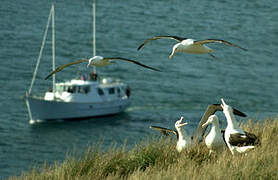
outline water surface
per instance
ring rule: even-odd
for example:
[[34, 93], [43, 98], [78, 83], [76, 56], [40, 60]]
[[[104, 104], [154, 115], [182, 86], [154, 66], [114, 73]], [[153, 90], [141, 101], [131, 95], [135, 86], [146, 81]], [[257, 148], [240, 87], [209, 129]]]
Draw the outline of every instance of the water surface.
[[[5, 177], [18, 174], [34, 166], [39, 166], [45, 162], [63, 161], [67, 154], [83, 152], [90, 145], [102, 140], [104, 150], [114, 142], [120, 146], [127, 139], [128, 148], [155, 133], [149, 129], [150, 124], [173, 128], [175, 122], [182, 114], [190, 124], [186, 129], [190, 132], [193, 131], [207, 106], [212, 103], [220, 103], [220, 98], [224, 97], [228, 103], [246, 113], [252, 118], [258, 119], [277, 114], [278, 105], [277, 96], [278, 62], [276, 57], [278, 41], [277, 21], [278, 17], [278, 4], [275, 0], [257, 1], [231, 1], [219, 0], [203, 2], [175, 0], [171, 1], [162, 0], [97, 1], [97, 54], [104, 56], [118, 56], [136, 59], [145, 64], [161, 69], [164, 73], [158, 73], [127, 63], [118, 63], [105, 68], [98, 68], [99, 75], [119, 78], [130, 86], [132, 90], [132, 104], [125, 112], [119, 115], [82, 121], [40, 124], [30, 125], [26, 107], [22, 98], [29, 87], [50, 9], [51, 1], [11, 1], [5, 0], [1, 2], [0, 13], [1, 22], [0, 35], [0, 82], [2, 90], [0, 109], [0, 176]], [[57, 0], [55, 4], [56, 26], [56, 56], [57, 66], [80, 58], [92, 57], [92, 14], [90, 1], [66, 2]], [[219, 44], [213, 44], [209, 46], [217, 51], [213, 54], [222, 60], [216, 61], [207, 55], [194, 55], [177, 53], [171, 62], [168, 57], [175, 42], [171, 40], [159, 40], [151, 42], [140, 51], [136, 50], [140, 43], [155, 35], [175, 35], [197, 39], [215, 38], [224, 39], [246, 48], [248, 52]], [[49, 34], [42, 61], [39, 69], [38, 80], [35, 84], [34, 92], [44, 92], [51, 84], [51, 80], [45, 82], [43, 78], [51, 71], [51, 34]], [[88, 71], [85, 65], [73, 66], [56, 75], [57, 80], [70, 79]], [[246, 121], [247, 117], [238, 120]]]

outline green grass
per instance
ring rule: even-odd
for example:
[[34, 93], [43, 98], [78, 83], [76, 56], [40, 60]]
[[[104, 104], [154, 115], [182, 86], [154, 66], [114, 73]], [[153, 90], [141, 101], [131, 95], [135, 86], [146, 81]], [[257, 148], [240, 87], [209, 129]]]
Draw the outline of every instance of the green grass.
[[250, 120], [245, 124], [242, 125], [242, 128], [257, 135], [261, 141], [261, 145], [255, 149], [245, 154], [241, 154], [236, 156], [232, 156], [228, 149], [218, 154], [213, 154], [209, 157], [207, 148], [202, 144], [178, 154], [175, 148], [175, 140], [170, 138], [153, 139], [147, 140], [128, 151], [123, 146], [121, 149], [111, 148], [105, 152], [101, 152], [101, 146], [91, 147], [79, 158], [73, 157], [69, 157], [62, 163], [56, 163], [52, 165], [45, 165], [42, 167], [36, 168], [18, 177], [10, 177], [10, 179], [32, 179], [36, 180], [43, 179], [117, 179], [170, 179], [278, 179], [278, 118], [269, 118], [259, 125], [259, 122], [255, 123]]

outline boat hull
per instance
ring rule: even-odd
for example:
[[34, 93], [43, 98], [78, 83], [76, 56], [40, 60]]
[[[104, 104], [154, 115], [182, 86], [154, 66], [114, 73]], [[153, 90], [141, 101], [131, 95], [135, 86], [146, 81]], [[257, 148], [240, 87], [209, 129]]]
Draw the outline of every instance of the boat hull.
[[32, 119], [32, 121], [46, 120], [73, 119], [80, 119], [85, 118], [111, 115], [119, 113], [125, 110], [129, 106], [130, 102], [130, 98], [125, 98], [119, 99], [98, 103], [86, 103], [72, 102], [54, 101], [50, 101], [35, 97], [27, 96], [26, 100], [30, 107], [30, 111]]

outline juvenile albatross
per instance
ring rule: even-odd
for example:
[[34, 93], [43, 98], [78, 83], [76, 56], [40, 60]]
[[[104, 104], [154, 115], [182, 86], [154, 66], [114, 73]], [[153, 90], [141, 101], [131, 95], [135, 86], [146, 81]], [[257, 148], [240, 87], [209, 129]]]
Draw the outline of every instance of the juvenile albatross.
[[238, 126], [231, 107], [225, 103], [223, 98], [221, 99], [222, 103], [221, 105], [223, 109], [223, 113], [224, 113], [227, 120], [227, 126], [225, 132], [225, 143], [226, 141], [228, 147], [233, 155], [236, 153], [242, 153], [254, 148], [255, 148], [255, 145], [260, 144], [259, 140], [254, 134], [244, 131]]
[[146, 68], [156, 71], [160, 71], [159, 72], [161, 71], [157, 69], [143, 64], [137, 61], [130, 59], [118, 57], [110, 57], [106, 58], [101, 56], [94, 56], [94, 57], [87, 59], [82, 59], [66, 64], [60, 66], [50, 73], [45, 79], [45, 80], [52, 76], [53, 74], [58, 72], [72, 65], [73, 65], [86, 62], [88, 63], [87, 67], [94, 66], [99, 67], [106, 66], [110, 64], [115, 63], [116, 60], [119, 60], [133, 63], [143, 67]]
[[202, 127], [206, 127], [210, 124], [212, 125], [211, 129], [209, 133], [205, 138], [205, 143], [209, 150], [209, 154], [213, 153], [211, 152], [216, 152], [222, 150], [226, 145], [225, 141], [224, 140], [224, 131], [221, 130], [219, 126], [219, 123], [218, 118], [216, 115], [212, 115], [208, 118], [207, 122], [202, 125]]
[[152, 40], [163, 39], [172, 39], [178, 41], [178, 43], [173, 46], [171, 55], [169, 57], [171, 60], [172, 58], [176, 52], [181, 52], [195, 54], [208, 54], [212, 57], [216, 59], [218, 59], [212, 54], [211, 54], [214, 50], [205, 45], [205, 44], [212, 43], [221, 43], [230, 46], [242, 49], [242, 50], [246, 51], [248, 50], [237, 45], [231, 43], [227, 41], [219, 39], [209, 39], [201, 40], [195, 41], [197, 40], [182, 37], [174, 36], [155, 36], [146, 40], [139, 46], [137, 50], [139, 50], [149, 42]]
[[190, 147], [191, 143], [192, 145], [191, 138], [192, 137], [187, 136], [186, 133], [183, 133], [182, 128], [183, 126], [188, 124], [187, 122], [183, 123], [182, 122], [184, 119], [184, 117], [181, 117], [180, 120], [176, 121], [175, 126], [176, 130], [173, 130], [157, 126], [150, 126], [150, 128], [154, 129], [159, 131], [165, 135], [169, 136], [169, 133], [172, 133], [176, 135], [177, 137], [177, 143], [176, 148], [178, 152], [180, 152], [184, 149]]

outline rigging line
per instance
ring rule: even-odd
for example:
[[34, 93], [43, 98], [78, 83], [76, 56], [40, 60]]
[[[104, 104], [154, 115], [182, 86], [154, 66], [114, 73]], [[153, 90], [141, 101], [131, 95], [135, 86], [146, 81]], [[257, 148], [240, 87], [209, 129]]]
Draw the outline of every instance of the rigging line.
[[28, 98], [29, 98], [27, 92], [26, 94], [26, 100], [25, 100], [28, 112], [29, 117], [29, 121], [32, 121], [33, 120], [31, 111]]
[[35, 81], [37, 73], [41, 58], [42, 54], [45, 44], [46, 40], [49, 27], [52, 14], [52, 9], [54, 9], [54, 8], [53, 4], [49, 14], [48, 20], [44, 34], [42, 43], [41, 47], [37, 61], [37, 62], [34, 73], [33, 72], [33, 77], [31, 83], [28, 93], [30, 96], [33, 86], [33, 85]]

